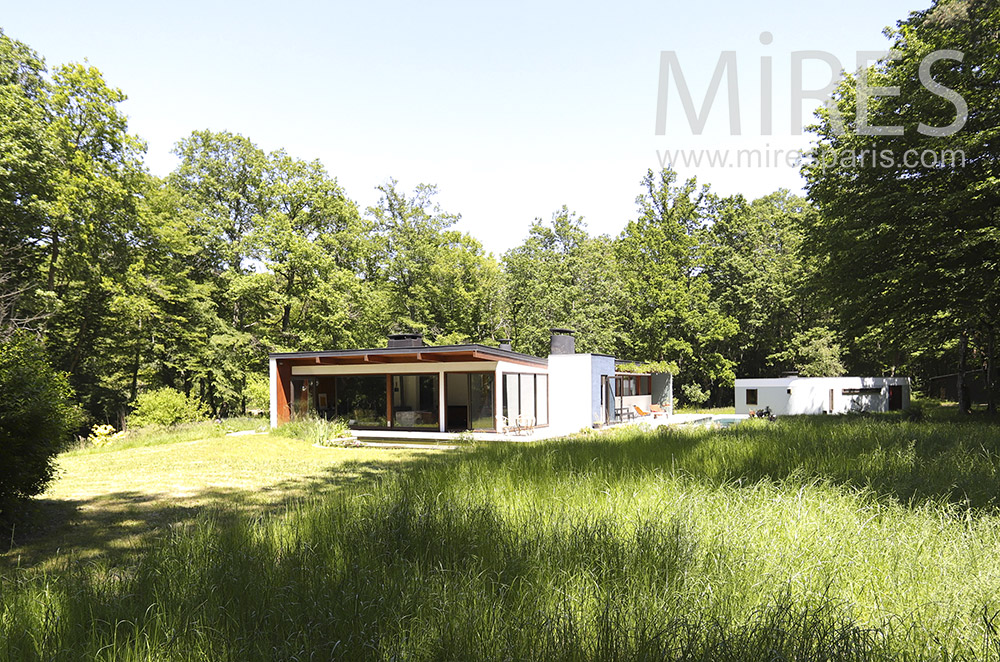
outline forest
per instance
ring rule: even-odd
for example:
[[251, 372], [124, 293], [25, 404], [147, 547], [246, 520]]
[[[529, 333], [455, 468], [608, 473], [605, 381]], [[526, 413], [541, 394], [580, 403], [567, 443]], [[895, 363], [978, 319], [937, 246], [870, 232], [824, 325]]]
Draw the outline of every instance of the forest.
[[[904, 94], [869, 98], [865, 107], [871, 125], [903, 124], [903, 137], [835, 131], [858, 110], [854, 76], [847, 74], [813, 127], [813, 160], [803, 167], [807, 196], [780, 190], [755, 200], [714, 193], [710, 186], [671, 170], [636, 172], [636, 211], [617, 236], [593, 235], [570, 203], [535, 221], [521, 243], [501, 255], [491, 255], [473, 235], [455, 229], [461, 211], [441, 209], [433, 183], [406, 189], [393, 179], [378, 186], [378, 203], [362, 210], [320, 161], [305, 161], [280, 149], [269, 153], [236, 131], [196, 130], [176, 142], [177, 168], [164, 178], [152, 175], [144, 164], [145, 146], [120, 108], [126, 96], [90, 64], [49, 65], [30, 46], [0, 32], [0, 342], [27, 345], [65, 379], [82, 414], [81, 428], [102, 422], [121, 427], [140, 393], [167, 386], [198, 400], [214, 418], [266, 408], [268, 352], [382, 346], [389, 332], [418, 331], [432, 344], [513, 342], [515, 351], [545, 355], [551, 326], [576, 329], [578, 351], [611, 353], [635, 361], [664, 362], [676, 371], [676, 396], [683, 405], [721, 405], [731, 402], [734, 377], [775, 376], [793, 369], [804, 375], [909, 375], [919, 390], [933, 376], [955, 373], [963, 411], [968, 406], [964, 375], [981, 370], [991, 411], [995, 409], [996, 332], [1000, 315], [997, 130], [1000, 120], [997, 10], [989, 3], [955, 1], [913, 14], [889, 35], [901, 57], [872, 66], [871, 83], [900, 85]], [[964, 166], [871, 167], [836, 155], [870, 149], [897, 151], [961, 147]], [[924, 135], [916, 126], [954, 124], [957, 106], [921, 87], [920, 63], [929, 51], [960, 46], [965, 60], [938, 60], [931, 71], [937, 83], [961, 95], [966, 105], [963, 130], [945, 137]]]

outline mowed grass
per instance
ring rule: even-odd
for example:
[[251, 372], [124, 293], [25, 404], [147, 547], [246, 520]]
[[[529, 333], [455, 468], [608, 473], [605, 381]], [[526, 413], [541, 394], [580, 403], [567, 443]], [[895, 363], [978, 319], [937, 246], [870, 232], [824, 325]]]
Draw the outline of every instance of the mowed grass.
[[[178, 524], [131, 556], [82, 562], [57, 570], [23, 569], [5, 572], [0, 580], [0, 659], [213, 660], [359, 659], [456, 660], [1000, 660], [1000, 512], [1000, 429], [990, 423], [914, 423], [886, 417], [817, 418], [746, 423], [726, 430], [630, 430], [534, 444], [480, 445], [454, 453], [422, 453], [399, 459], [393, 469], [287, 502], [280, 509], [210, 508], [194, 521]], [[360, 450], [380, 467], [384, 451]]]
[[248, 418], [243, 425], [204, 423], [185, 425], [166, 430], [143, 431], [102, 447], [83, 446], [58, 456], [58, 477], [32, 506], [34, 525], [31, 530], [14, 529], [11, 539], [0, 545], [0, 562], [7, 566], [52, 565], [70, 561], [137, 551], [153, 536], [167, 533], [171, 527], [192, 521], [208, 509], [257, 515], [279, 511], [300, 498], [335, 491], [360, 480], [369, 480], [414, 457], [411, 451], [391, 450], [375, 454], [347, 448], [318, 448], [303, 440], [265, 434], [226, 436], [232, 428], [252, 430], [261, 424]]

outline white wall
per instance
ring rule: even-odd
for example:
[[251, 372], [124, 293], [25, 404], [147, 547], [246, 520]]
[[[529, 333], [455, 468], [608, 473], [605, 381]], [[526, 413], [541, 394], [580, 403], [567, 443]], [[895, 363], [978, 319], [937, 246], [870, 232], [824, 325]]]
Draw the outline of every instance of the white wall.
[[[910, 395], [909, 379], [905, 377], [849, 377], [815, 378], [791, 377], [775, 379], [736, 379], [735, 384], [735, 405], [737, 414], [746, 414], [750, 411], [770, 407], [775, 416], [790, 415], [836, 413], [846, 413], [851, 411], [853, 406], [875, 412], [888, 410], [888, 389], [890, 385], [903, 387], [902, 405], [904, 409], [908, 408]], [[757, 405], [746, 404], [746, 389], [756, 389], [758, 393]], [[843, 389], [878, 389], [879, 393], [867, 394], [844, 394]], [[830, 394], [833, 390], [833, 408], [830, 407]]]
[[591, 425], [592, 396], [591, 358], [590, 354], [558, 354], [548, 356], [550, 400], [550, 427], [555, 433], [562, 434], [574, 432]]

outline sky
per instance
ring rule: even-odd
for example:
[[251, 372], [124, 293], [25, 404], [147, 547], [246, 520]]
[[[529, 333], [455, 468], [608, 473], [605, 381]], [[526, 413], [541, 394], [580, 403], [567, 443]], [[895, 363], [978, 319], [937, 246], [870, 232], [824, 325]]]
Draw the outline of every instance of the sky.
[[[591, 233], [617, 235], [635, 215], [642, 176], [672, 160], [681, 178], [695, 177], [721, 195], [762, 196], [780, 188], [803, 191], [797, 167], [787, 165], [787, 153], [808, 147], [810, 137], [792, 124], [791, 53], [823, 50], [852, 72], [860, 52], [886, 50], [888, 41], [881, 31], [930, 4], [930, 0], [747, 1], [527, 2], [258, 2], [17, 1], [0, 0], [0, 28], [41, 53], [49, 66], [86, 60], [129, 96], [122, 106], [132, 131], [148, 143], [146, 165], [154, 175], [166, 175], [178, 164], [172, 146], [192, 131], [206, 129], [242, 134], [267, 151], [283, 148], [295, 158], [319, 159], [362, 210], [378, 200], [375, 187], [394, 177], [406, 191], [421, 183], [436, 184], [442, 209], [463, 216], [457, 225], [498, 256], [524, 240], [534, 219], [548, 220], [563, 204], [583, 217]], [[674, 53], [696, 110], [701, 108], [721, 54], [733, 51], [741, 135], [732, 135], [725, 78], [698, 135], [687, 121], [674, 72], [669, 79], [663, 136], [656, 133], [662, 52]], [[830, 66], [810, 57], [803, 67], [803, 89], [820, 89], [831, 80]], [[693, 163], [704, 149], [728, 158], [726, 166]], [[758, 150], [761, 165], [744, 163], [736, 164], [737, 150]], [[762, 102], [771, 106], [772, 129], [761, 129]], [[809, 123], [817, 101], [801, 101], [803, 123]], [[771, 70], [771, 92], [762, 91], [762, 68]], [[676, 150], [689, 150], [687, 163]]]

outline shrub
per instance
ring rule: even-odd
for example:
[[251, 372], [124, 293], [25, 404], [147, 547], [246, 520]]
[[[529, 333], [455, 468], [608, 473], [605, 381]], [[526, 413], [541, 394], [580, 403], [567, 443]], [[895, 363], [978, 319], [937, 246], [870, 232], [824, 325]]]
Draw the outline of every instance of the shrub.
[[188, 396], [172, 388], [166, 387], [145, 392], [138, 396], [135, 410], [128, 416], [128, 424], [133, 427], [142, 427], [154, 425], [166, 426], [202, 420], [207, 416], [207, 408], [194, 396]]
[[113, 426], [104, 424], [106, 425], [95, 425], [86, 441], [89, 445], [97, 447], [103, 447], [115, 441], [123, 439], [126, 435], [126, 431], [120, 431], [116, 432]]
[[54, 474], [53, 458], [70, 442], [72, 433], [80, 421], [80, 413], [72, 401], [72, 391], [65, 376], [53, 370], [45, 358], [44, 350], [34, 338], [25, 334], [17, 334], [0, 344], [0, 425], [0, 517], [9, 510], [11, 502], [41, 493]]
[[693, 383], [695, 384], [685, 384], [680, 387], [685, 400], [692, 405], [699, 406], [705, 403], [710, 398], [710, 393], [702, 388], [699, 384]]
[[247, 409], [252, 410], [266, 412], [269, 410], [270, 402], [270, 383], [268, 375], [250, 374], [247, 377], [244, 393], [247, 399]]
[[352, 432], [346, 422], [340, 419], [328, 420], [320, 418], [311, 417], [288, 422], [271, 433], [281, 436], [302, 439], [321, 446], [338, 446], [347, 443], [355, 443]]

